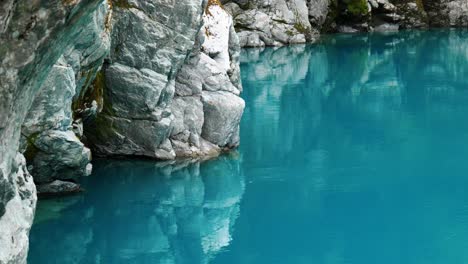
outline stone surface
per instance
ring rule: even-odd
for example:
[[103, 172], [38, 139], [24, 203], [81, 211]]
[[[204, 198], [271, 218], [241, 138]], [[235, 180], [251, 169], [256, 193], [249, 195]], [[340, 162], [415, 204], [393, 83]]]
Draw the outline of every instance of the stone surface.
[[171, 112], [171, 103], [175, 88], [175, 77], [189, 52], [193, 47], [195, 38], [201, 26], [201, 19], [203, 12], [202, 0], [193, 1], [189, 0], [174, 2], [146, 1], [119, 1], [114, 4], [112, 42], [110, 57], [103, 67], [103, 83], [94, 85], [103, 90], [100, 100], [103, 102], [102, 111], [98, 111], [96, 116], [90, 116], [84, 120], [84, 134], [87, 141], [97, 155], [124, 155], [145, 156], [161, 159], [172, 159], [176, 156], [168, 139], [172, 129], [171, 124], [174, 118]]
[[[13, 169], [11, 177], [16, 182], [12, 183], [12, 189], [8, 193], [0, 192], [0, 207], [1, 211], [0, 226], [0, 263], [26, 263], [26, 258], [29, 244], [28, 239], [29, 231], [33, 220], [37, 197], [36, 194], [36, 189], [31, 176], [26, 169], [26, 162], [23, 156], [18, 153], [15, 158], [12, 165]], [[8, 201], [4, 199], [8, 197]]]
[[[127, 5], [114, 5], [112, 42], [110, 60], [103, 66], [103, 83], [95, 84], [93, 89], [102, 88], [102, 109], [98, 103], [97, 111], [83, 119], [85, 140], [97, 155], [145, 156], [158, 159], [173, 159], [177, 157], [193, 157], [218, 154], [223, 146], [235, 147], [230, 140], [211, 142], [202, 136], [204, 122], [211, 122], [206, 116], [202, 100], [202, 91], [224, 91], [242, 101], [238, 96], [242, 88], [240, 80], [239, 59], [240, 47], [231, 16], [215, 1], [209, 1], [207, 7], [203, 8], [202, 1], [191, 1], [187, 0], [176, 3], [181, 8], [175, 8], [170, 4], [159, 3], [151, 5], [144, 1], [134, 1]], [[167, 21], [153, 18], [159, 16], [167, 17]], [[168, 28], [165, 22], [175, 26]], [[236, 118], [237, 126], [240, 119]]]
[[317, 40], [320, 32], [331, 33], [339, 32], [346, 33], [377, 31], [395, 31], [408, 28], [425, 28], [431, 26], [459, 27], [468, 25], [468, 3], [464, 0], [335, 0], [253, 0], [249, 1], [243, 0], [224, 0], [226, 9], [233, 15], [236, 29], [240, 38], [241, 47], [278, 46], [288, 44], [309, 42]]
[[[91, 158], [90, 152], [72, 132], [74, 124], [73, 101], [75, 97], [75, 110], [80, 110], [81, 98], [102, 64], [104, 57], [108, 54], [110, 46], [108, 19], [111, 15], [110, 5], [106, 1], [102, 1], [88, 19], [88, 22], [79, 33], [77, 40], [60, 58], [54, 65], [47, 76], [32, 104], [22, 126], [22, 150], [25, 154], [30, 172], [33, 176], [36, 183], [43, 183], [52, 181], [56, 179], [73, 179], [90, 173], [91, 166], [90, 162]], [[78, 136], [82, 136], [82, 132], [78, 131]]]
[[202, 136], [209, 141], [218, 145], [219, 146], [237, 146], [239, 143], [239, 127], [240, 121], [245, 105], [244, 101], [231, 93], [222, 91], [213, 92], [207, 91], [203, 91], [202, 96], [203, 107], [205, 114], [205, 121], [203, 125], [203, 129]]
[[[255, 0], [251, 1], [239, 0], [234, 0], [230, 1], [223, 1], [226, 5], [226, 9], [234, 16], [235, 26], [240, 39], [241, 46], [246, 47], [253, 47], [279, 45], [299, 43], [314, 40], [317, 36], [318, 31], [313, 28], [309, 22], [308, 5], [306, 0]], [[319, 9], [327, 5], [323, 0], [311, 8], [316, 16], [317, 23], [325, 18], [319, 11], [315, 12], [315, 6]]]
[[429, 24], [432, 26], [445, 27], [468, 26], [468, 2], [465, 0], [423, 0], [425, 10], [427, 11], [429, 18]]
[[54, 182], [38, 185], [37, 188], [37, 194], [40, 196], [58, 195], [65, 194], [74, 193], [82, 191], [80, 185], [72, 182], [58, 180], [52, 181]]
[[73, 180], [81, 176], [86, 176], [90, 174], [92, 166], [89, 162], [91, 158], [91, 151], [83, 145], [72, 131], [65, 131], [51, 130], [37, 135], [33, 144], [30, 148], [34, 148], [34, 157], [28, 164], [28, 169], [30, 169], [34, 176], [35, 183], [42, 183], [49, 182], [56, 179]]
[[[239, 96], [242, 89], [239, 70], [240, 46], [251, 47], [302, 43], [317, 40], [319, 32], [392, 31], [407, 28], [434, 26], [468, 26], [468, 3], [464, 0], [346, 0], [341, 1], [319, 0], [223, 0], [224, 7], [218, 0], [145, 1], [141, 0], [104, 0], [48, 1], [3, 0], [0, 5], [0, 233], [0, 263], [21, 263], [25, 261], [27, 249], [27, 233], [31, 224], [35, 203], [35, 189], [26, 167], [30, 168], [36, 183], [49, 183], [57, 179], [71, 180], [90, 173], [90, 152], [85, 144], [99, 155], [117, 155], [144, 156], [161, 159], [218, 155], [222, 148], [234, 147], [239, 144], [239, 121], [245, 104]], [[271, 51], [271, 68], [254, 67], [258, 75], [273, 73], [287, 81], [292, 70], [278, 66], [282, 50]], [[26, 155], [27, 165], [18, 151]]]
[[[0, 229], [2, 233], [0, 237], [0, 263], [25, 263], [28, 246], [28, 231], [32, 223], [35, 201], [35, 188], [22, 159], [17, 158], [19, 147], [21, 126], [37, 94], [53, 67], [66, 50], [70, 50], [77, 41], [80, 35], [92, 22], [96, 11], [103, 2], [98, 0], [76, 1], [2, 1], [0, 7], [0, 126]], [[45, 120], [39, 116], [36, 120]]]

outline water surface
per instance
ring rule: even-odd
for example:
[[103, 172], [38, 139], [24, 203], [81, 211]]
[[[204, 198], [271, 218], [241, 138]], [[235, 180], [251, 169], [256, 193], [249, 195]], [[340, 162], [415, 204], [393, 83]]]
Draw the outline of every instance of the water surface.
[[242, 56], [242, 75], [246, 108], [241, 127], [241, 146], [238, 151], [214, 160], [200, 164], [195, 162], [166, 166], [147, 161], [98, 161], [92, 176], [83, 180], [87, 191], [84, 195], [38, 202], [36, 222], [31, 232], [30, 263], [196, 263], [233, 264], [245, 263], [266, 264], [305, 263], [388, 264], [451, 264], [468, 263], [468, 161], [468, 31], [452, 30], [433, 30], [386, 34], [329, 36], [314, 45], [244, 50]]

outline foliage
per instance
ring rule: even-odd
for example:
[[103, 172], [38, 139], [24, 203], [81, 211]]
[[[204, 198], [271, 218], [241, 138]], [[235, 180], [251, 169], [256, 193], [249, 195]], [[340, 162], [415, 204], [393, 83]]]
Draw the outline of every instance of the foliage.
[[363, 16], [367, 15], [369, 11], [368, 7], [367, 2], [366, 0], [348, 0], [346, 9], [347, 7], [348, 12], [354, 16]]

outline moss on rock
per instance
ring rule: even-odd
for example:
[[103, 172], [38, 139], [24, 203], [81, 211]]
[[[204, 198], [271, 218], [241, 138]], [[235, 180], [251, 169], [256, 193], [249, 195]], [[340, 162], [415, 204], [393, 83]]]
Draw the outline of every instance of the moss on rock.
[[111, 6], [113, 6], [124, 9], [136, 8], [137, 7], [131, 4], [126, 0], [113, 0], [113, 5]]
[[34, 160], [35, 157], [40, 150], [35, 146], [35, 142], [37, 139], [40, 133], [38, 132], [36, 133], [34, 133], [28, 136], [22, 135], [26, 138], [27, 144], [27, 146], [25, 152], [23, 153], [25, 157], [28, 162], [29, 163]]
[[308, 33], [309, 29], [300, 22], [296, 22], [294, 25], [294, 27], [299, 33], [306, 34]]
[[349, 13], [354, 16], [366, 16], [369, 12], [368, 5], [366, 0], [348, 0], [346, 3], [346, 8]]

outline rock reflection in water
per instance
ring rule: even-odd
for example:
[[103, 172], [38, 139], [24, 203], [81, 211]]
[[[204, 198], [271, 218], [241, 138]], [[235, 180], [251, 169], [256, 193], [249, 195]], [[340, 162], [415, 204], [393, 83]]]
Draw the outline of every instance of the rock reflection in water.
[[239, 158], [231, 157], [235, 154], [205, 163], [191, 162], [162, 166], [149, 161], [102, 161], [95, 165], [94, 174], [84, 183], [88, 191], [82, 196], [69, 197], [57, 200], [45, 200], [40, 202], [35, 226], [31, 234], [32, 247], [29, 262], [33, 263], [205, 263], [231, 242], [232, 227], [239, 214], [239, 203], [244, 191], [244, 182], [239, 165]]
[[[241, 149], [248, 166], [268, 168], [277, 167], [279, 158], [283, 168], [311, 164], [316, 168], [322, 168], [326, 160], [336, 163], [339, 158], [331, 156], [351, 147], [362, 155], [362, 161], [369, 161], [377, 154], [384, 155], [379, 148], [384, 144], [395, 145], [401, 143], [401, 139], [409, 135], [421, 135], [413, 142], [420, 141], [420, 148], [403, 144], [403, 148], [408, 147], [405, 155], [427, 155], [426, 140], [432, 137], [432, 133], [441, 132], [440, 125], [449, 113], [456, 115], [464, 114], [460, 109], [466, 108], [468, 80], [468, 52], [468, 30], [429, 30], [406, 32], [324, 36], [321, 42], [313, 45], [301, 45], [290, 47], [258, 49], [244, 49], [241, 57], [242, 77], [245, 86], [244, 93], [247, 106], [244, 117]], [[427, 113], [426, 123], [420, 123], [424, 119], [414, 117], [421, 112]], [[254, 147], [248, 142], [255, 142]], [[250, 128], [255, 124], [255, 129]]]

